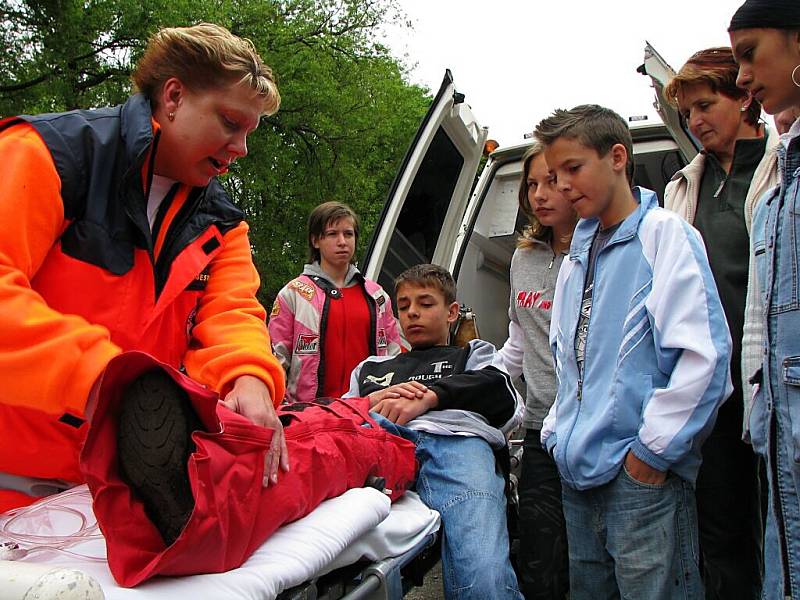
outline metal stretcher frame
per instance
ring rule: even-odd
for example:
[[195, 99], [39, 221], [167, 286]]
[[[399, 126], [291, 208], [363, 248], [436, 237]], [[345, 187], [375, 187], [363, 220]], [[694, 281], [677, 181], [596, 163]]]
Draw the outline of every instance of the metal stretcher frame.
[[[422, 585], [424, 576], [436, 563], [440, 557], [440, 529], [426, 534], [412, 547], [401, 555], [371, 562], [361, 561], [342, 567], [323, 575], [315, 577], [304, 583], [284, 591], [276, 597], [280, 600], [400, 600], [414, 586]], [[509, 509], [513, 512], [515, 505], [516, 483], [523, 440], [511, 440], [509, 444], [511, 463]]]
[[[415, 546], [400, 556], [384, 559], [370, 564], [358, 563], [341, 568], [284, 591], [275, 600], [401, 600], [412, 586], [421, 586], [425, 575], [440, 558], [440, 530], [428, 535]], [[509, 531], [511, 540], [513, 562], [518, 540], [517, 522], [518, 504], [517, 492], [523, 449], [523, 438], [509, 439], [510, 468], [508, 498]]]
[[423, 577], [439, 559], [440, 549], [439, 531], [428, 535], [410, 549], [401, 555], [366, 564], [360, 563], [346, 566], [282, 592], [275, 600], [400, 600], [412, 586], [421, 585]]
[[[389, 541], [375, 545], [367, 539], [358, 538], [361, 545], [338, 563], [343, 566], [323, 575], [312, 575], [315, 571], [309, 570], [307, 576], [313, 577], [305, 583], [278, 594], [280, 599], [303, 598], [348, 598], [352, 592], [355, 598], [369, 597], [380, 598], [402, 598], [403, 588], [413, 585], [406, 580], [421, 581], [425, 571], [420, 571], [418, 567], [408, 569], [409, 562], [419, 564], [421, 555], [429, 555], [430, 566], [438, 560], [439, 553], [434, 544], [439, 526], [438, 514], [434, 520], [429, 520], [430, 510], [426, 508], [422, 513], [415, 507], [423, 505], [417, 500], [403, 505], [399, 513], [395, 513], [394, 522], [384, 533]], [[64, 536], [63, 531], [72, 532], [75, 525], [73, 512], [78, 512], [92, 520], [86, 504], [87, 490], [77, 490], [64, 493], [70, 496], [52, 497], [39, 514], [39, 518], [46, 518], [48, 526], [55, 527], [61, 531], [52, 531], [56, 538]], [[98, 544], [99, 532], [79, 543], [78, 561], [73, 556], [61, 561], [61, 555], [36, 555], [36, 558], [45, 558], [45, 560], [35, 560], [31, 563], [24, 560], [25, 556], [7, 557], [14, 561], [22, 559], [26, 565], [39, 567], [37, 578], [54, 569], [76, 569], [83, 572], [90, 578], [95, 578], [99, 574], [96, 569], [84, 569], [88, 566], [81, 557], [100, 556], [99, 548], [90, 547], [84, 548], [79, 545], [83, 543]], [[370, 556], [386, 556], [393, 546], [403, 554], [393, 558], [377, 560], [371, 563], [366, 559], [347, 564], [347, 560], [354, 560], [362, 551]], [[398, 535], [404, 535], [406, 528], [415, 528], [411, 523], [418, 525], [424, 523], [409, 543], [399, 543]], [[261, 567], [268, 569], [261, 574], [274, 573], [276, 551], [272, 549], [264, 556], [272, 556], [271, 561], [264, 562], [262, 556]], [[97, 579], [97, 585], [113, 584], [107, 569], [102, 571], [102, 577]], [[285, 541], [298, 540], [310, 534], [295, 530]], [[339, 502], [340, 506], [353, 506], [353, 500], [341, 500], [337, 498], [328, 502]], [[170, 592], [163, 589], [157, 592], [153, 589], [154, 597], [165, 598]], [[374, 502], [356, 502], [356, 506], [375, 507]], [[373, 535], [381, 535], [381, 530], [378, 525], [369, 531]], [[370, 592], [378, 589], [390, 590], [377, 595], [368, 596]], [[311, 533], [319, 529], [319, 522], [309, 524]], [[0, 580], [12, 574], [7, 569], [0, 574]], [[275, 593], [279, 584], [271, 585], [269, 596]], [[295, 546], [295, 560], [302, 555], [297, 553], [303, 548]], [[70, 510], [59, 510], [49, 504], [57, 504]], [[17, 534], [24, 536], [27, 529], [23, 526]], [[32, 544], [31, 540], [21, 541], [22, 546]], [[29, 515], [22, 515], [23, 520], [33, 518]], [[345, 494], [351, 494], [360, 490], [351, 490]], [[179, 588], [172, 590], [172, 598], [175, 594]], [[249, 598], [254, 591], [251, 585]], [[287, 527], [297, 527], [294, 522]], [[318, 546], [308, 546], [307, 551]], [[377, 518], [379, 510], [372, 516]], [[99, 560], [93, 564], [99, 564], [103, 561]], [[0, 597], [4, 593], [0, 588]], [[185, 590], [177, 592], [182, 595]], [[68, 523], [61, 519], [69, 519]], [[300, 579], [294, 578], [295, 583]], [[259, 567], [255, 565], [256, 572]], [[246, 588], [243, 593], [247, 595]], [[68, 544], [71, 549], [73, 544]]]

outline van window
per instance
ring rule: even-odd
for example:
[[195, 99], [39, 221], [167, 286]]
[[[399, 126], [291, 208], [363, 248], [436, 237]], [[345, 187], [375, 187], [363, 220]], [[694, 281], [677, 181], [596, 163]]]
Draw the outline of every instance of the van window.
[[439, 127], [416, 175], [399, 216], [387, 250], [378, 282], [386, 291], [393, 291], [396, 276], [413, 265], [431, 262], [448, 209], [464, 163], [464, 158], [443, 129]]
[[687, 164], [672, 140], [655, 140], [651, 141], [636, 142], [634, 158], [635, 167], [634, 174], [634, 185], [641, 186], [656, 192], [660, 206], [664, 204], [664, 193], [666, 185], [675, 173]]

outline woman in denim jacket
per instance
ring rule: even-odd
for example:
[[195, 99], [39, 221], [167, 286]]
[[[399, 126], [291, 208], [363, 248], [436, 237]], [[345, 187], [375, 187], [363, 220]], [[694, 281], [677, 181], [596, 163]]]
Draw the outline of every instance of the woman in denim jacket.
[[[764, 342], [761, 368], [754, 377], [754, 402], [750, 420], [751, 439], [755, 450], [767, 458], [770, 501], [765, 546], [764, 598], [800, 598], [800, 238], [800, 122], [795, 122], [788, 133], [782, 135], [778, 150], [780, 184], [759, 203], [752, 225], [752, 247], [756, 268], [756, 279], [763, 303]], [[771, 115], [800, 104], [800, 4], [795, 0], [747, 0], [733, 16], [729, 29], [734, 54], [740, 66], [737, 84], [747, 90]]]

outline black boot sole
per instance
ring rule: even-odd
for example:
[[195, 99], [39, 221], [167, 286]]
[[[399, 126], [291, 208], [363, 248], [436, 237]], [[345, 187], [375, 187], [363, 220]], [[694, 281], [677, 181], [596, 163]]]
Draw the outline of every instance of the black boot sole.
[[137, 496], [143, 501], [147, 515], [159, 531], [166, 544], [171, 545], [180, 534], [189, 519], [194, 506], [187, 468], [188, 458], [195, 449], [190, 433], [203, 427], [185, 391], [162, 370], [152, 370], [137, 378], [124, 392], [118, 431], [118, 456], [120, 472]]
[[366, 480], [363, 487], [368, 488], [373, 488], [379, 491], [384, 492], [386, 491], [386, 479], [379, 476], [369, 475]]

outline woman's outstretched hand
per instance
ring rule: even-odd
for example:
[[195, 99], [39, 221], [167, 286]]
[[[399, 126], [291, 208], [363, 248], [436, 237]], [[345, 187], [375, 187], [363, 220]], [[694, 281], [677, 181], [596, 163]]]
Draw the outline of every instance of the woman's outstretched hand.
[[289, 472], [289, 457], [282, 425], [274, 408], [268, 388], [259, 378], [248, 375], [244, 375], [237, 378], [232, 389], [221, 402], [227, 407], [247, 418], [256, 424], [274, 430], [270, 447], [265, 456], [265, 466], [263, 483], [264, 487], [278, 482], [278, 472], [279, 468], [285, 472]]

